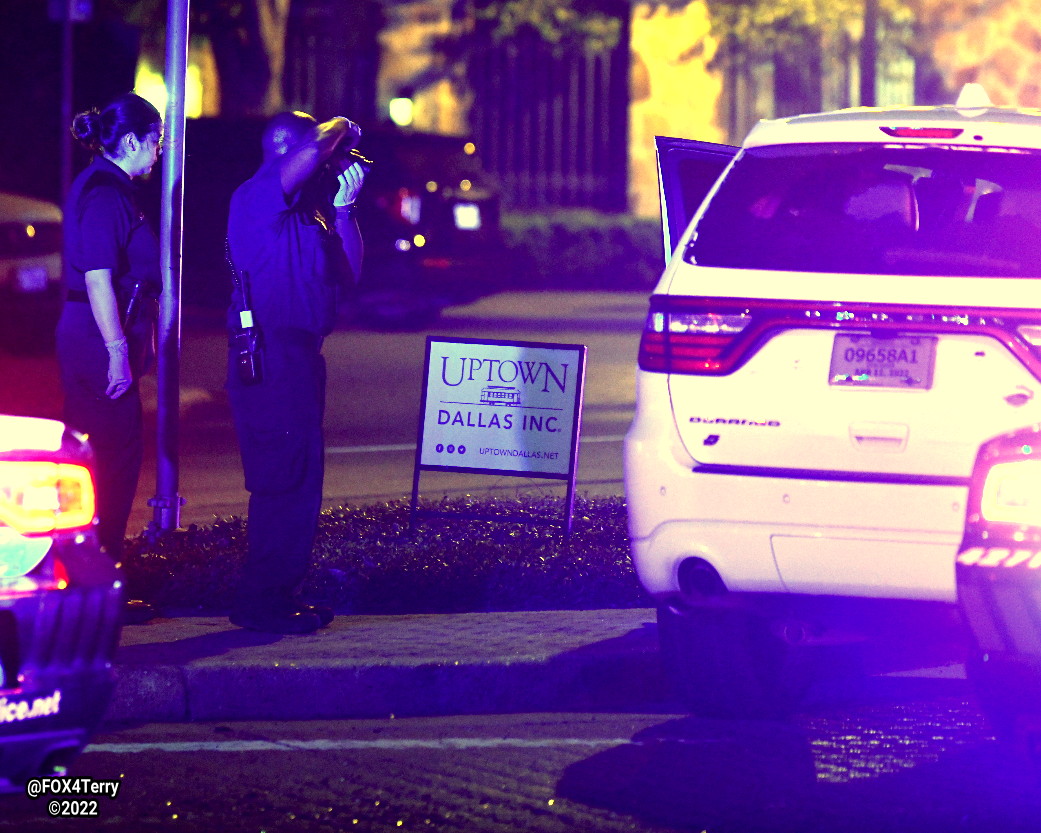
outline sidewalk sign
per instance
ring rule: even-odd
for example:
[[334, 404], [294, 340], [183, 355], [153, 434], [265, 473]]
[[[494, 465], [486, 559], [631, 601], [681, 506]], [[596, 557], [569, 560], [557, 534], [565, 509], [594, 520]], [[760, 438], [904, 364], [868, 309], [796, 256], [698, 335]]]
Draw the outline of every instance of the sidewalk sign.
[[[571, 532], [578, 453], [586, 351], [585, 345], [455, 338], [428, 336], [413, 481], [410, 529], [414, 528], [416, 516], [449, 514], [417, 510], [421, 471], [438, 471], [553, 479], [567, 482], [565, 535]], [[518, 520], [514, 517], [462, 515], [487, 520]]]

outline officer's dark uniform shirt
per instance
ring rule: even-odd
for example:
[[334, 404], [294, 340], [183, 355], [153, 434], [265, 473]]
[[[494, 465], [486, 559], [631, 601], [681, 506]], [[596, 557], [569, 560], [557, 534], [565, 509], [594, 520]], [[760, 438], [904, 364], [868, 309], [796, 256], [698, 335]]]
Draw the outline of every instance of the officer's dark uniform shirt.
[[78, 175], [72, 184], [64, 206], [64, 277], [66, 286], [75, 295], [86, 291], [85, 272], [110, 268], [121, 309], [124, 308], [136, 283], [141, 282], [145, 295], [155, 299], [161, 292], [161, 275], [159, 267], [159, 241], [137, 204], [132, 180], [120, 167], [98, 155], [91, 164]]
[[[338, 288], [344, 284], [351, 271], [334, 224], [326, 222], [313, 208], [308, 208], [299, 194], [288, 204], [281, 185], [279, 159], [266, 163], [233, 193], [229, 214], [228, 237], [232, 260], [240, 275], [245, 274], [255, 324], [263, 331], [279, 328], [293, 328], [324, 336], [332, 331], [335, 321]], [[228, 326], [237, 329], [242, 306], [237, 290], [233, 287]]]

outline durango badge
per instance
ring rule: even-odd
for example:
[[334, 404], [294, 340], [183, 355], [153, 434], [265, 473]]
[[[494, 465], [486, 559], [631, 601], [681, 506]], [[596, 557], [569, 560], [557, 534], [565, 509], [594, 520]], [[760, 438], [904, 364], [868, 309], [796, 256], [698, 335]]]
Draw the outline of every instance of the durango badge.
[[776, 420], [761, 421], [731, 418], [714, 418], [689, 417], [690, 423], [697, 424], [724, 425], [735, 425], [755, 427], [780, 427], [781, 423]]

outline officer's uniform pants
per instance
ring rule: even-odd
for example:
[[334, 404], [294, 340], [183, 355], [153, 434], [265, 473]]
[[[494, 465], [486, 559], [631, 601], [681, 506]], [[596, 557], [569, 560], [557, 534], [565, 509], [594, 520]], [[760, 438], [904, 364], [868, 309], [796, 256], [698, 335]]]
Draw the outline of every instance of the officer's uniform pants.
[[67, 425], [87, 435], [95, 458], [95, 487], [99, 520], [97, 530], [100, 543], [115, 560], [121, 559], [123, 543], [138, 483], [143, 456], [141, 399], [137, 382], [123, 395], [113, 401], [104, 394], [108, 384], [108, 354], [88, 303], [70, 302], [65, 304], [57, 329], [57, 351], [65, 400], [63, 417]]
[[264, 331], [262, 382], [245, 386], [238, 378], [234, 348], [229, 351], [228, 390], [242, 457], [246, 488], [250, 493], [247, 537], [248, 553], [234, 605], [239, 609], [280, 612], [293, 604], [293, 598], [308, 569], [322, 501], [324, 470], [323, 423], [326, 373], [320, 337], [306, 331], [291, 329]]

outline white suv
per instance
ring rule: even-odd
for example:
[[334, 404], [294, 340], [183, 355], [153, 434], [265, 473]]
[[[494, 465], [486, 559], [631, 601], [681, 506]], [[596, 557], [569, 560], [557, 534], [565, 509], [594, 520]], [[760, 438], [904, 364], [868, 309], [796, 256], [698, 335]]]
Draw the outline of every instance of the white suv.
[[992, 106], [977, 87], [952, 106], [856, 109], [764, 121], [753, 129], [740, 149], [674, 139], [658, 139], [666, 250], [675, 249], [653, 296], [640, 347], [636, 414], [625, 441], [625, 474], [633, 558], [640, 580], [658, 604], [662, 652], [689, 707], [707, 714], [769, 713], [790, 704], [798, 689], [800, 664], [813, 649], [893, 620], [887, 600], [906, 600], [953, 612], [956, 598], [954, 563], [963, 527], [967, 485], [979, 444], [989, 437], [1041, 420], [1041, 111]]

